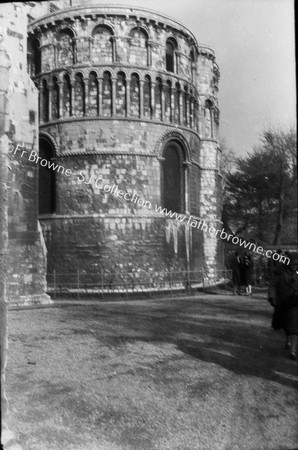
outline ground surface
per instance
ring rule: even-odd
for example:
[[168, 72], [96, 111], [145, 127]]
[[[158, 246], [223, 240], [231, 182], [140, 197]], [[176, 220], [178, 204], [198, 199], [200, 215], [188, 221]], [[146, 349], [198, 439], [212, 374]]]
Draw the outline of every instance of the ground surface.
[[271, 308], [264, 296], [246, 297], [231, 296], [225, 293], [216, 295], [200, 295], [196, 298], [96, 303], [87, 305], [61, 305], [57, 308], [9, 311], [9, 357], [6, 386], [10, 408], [10, 424], [24, 450], [285, 450], [298, 448], [298, 361], [289, 360], [284, 349], [283, 333], [270, 329]]

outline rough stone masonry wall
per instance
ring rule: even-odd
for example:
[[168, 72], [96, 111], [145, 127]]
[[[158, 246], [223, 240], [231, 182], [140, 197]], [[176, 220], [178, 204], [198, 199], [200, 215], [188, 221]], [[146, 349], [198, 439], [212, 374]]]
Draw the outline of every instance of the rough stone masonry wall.
[[7, 297], [10, 303], [24, 304], [37, 302], [41, 303], [50, 302], [49, 297], [45, 294], [46, 284], [45, 275], [46, 271], [45, 248], [43, 244], [42, 234], [38, 228], [37, 213], [37, 190], [38, 168], [34, 168], [19, 157], [20, 151], [15, 153], [16, 147], [20, 148], [24, 145], [29, 149], [38, 149], [38, 92], [27, 74], [26, 27], [26, 9], [22, 4], [12, 3], [1, 6], [1, 16], [2, 48], [6, 49], [6, 57], [10, 66], [8, 74], [9, 83], [5, 98], [5, 123], [3, 132], [8, 136], [7, 163], [9, 168], [7, 184], [9, 203], [9, 228]]
[[[98, 190], [94, 184], [98, 177], [102, 177], [105, 183], [111, 184], [116, 183], [120, 189], [131, 190], [157, 206], [162, 204], [160, 184], [160, 176], [161, 164], [158, 158], [162, 156], [163, 141], [178, 137], [188, 143], [192, 164], [190, 164], [190, 206], [189, 211], [194, 214], [199, 214], [199, 199], [198, 195], [200, 188], [199, 149], [200, 143], [197, 134], [185, 129], [178, 129], [160, 124], [155, 124], [138, 121], [102, 120], [71, 120], [68, 122], [40, 126], [40, 131], [52, 137], [56, 143], [59, 154], [55, 162], [72, 171], [72, 176], [67, 177], [60, 173], [57, 174], [57, 213], [60, 214], [73, 212], [82, 213], [82, 211], [97, 212], [102, 208], [101, 212], [108, 212], [107, 203], [103, 204], [96, 196], [86, 204], [81, 200], [89, 191], [97, 194]], [[85, 173], [86, 183], [91, 179], [90, 186], [78, 181], [81, 170]], [[76, 212], [74, 207], [69, 206], [76, 201]], [[77, 194], [80, 198], [77, 203], [76, 200]], [[123, 205], [120, 209], [123, 213]]]
[[[62, 271], [66, 268], [100, 271], [102, 267], [151, 270], [188, 269], [200, 270], [204, 264], [206, 271], [214, 274], [216, 267], [216, 240], [207, 234], [154, 214], [145, 208], [138, 208], [111, 195], [100, 196], [93, 182], [100, 176], [110, 185], [116, 184], [120, 189], [137, 194], [154, 205], [162, 205], [162, 151], [169, 138], [182, 140], [185, 153], [184, 170], [185, 180], [186, 212], [213, 224], [218, 217], [217, 186], [217, 132], [218, 122], [217, 93], [218, 71], [212, 50], [197, 46], [195, 38], [178, 23], [154, 13], [124, 8], [80, 6], [71, 10], [57, 12], [30, 25], [30, 38], [40, 39], [42, 71], [35, 80], [41, 91], [41, 135], [55, 143], [56, 162], [71, 170], [72, 176], [57, 174], [57, 202], [55, 214], [41, 219], [49, 254], [49, 268]], [[173, 38], [177, 43], [174, 72], [167, 71], [165, 54], [167, 38]], [[93, 177], [90, 184], [78, 182], [79, 170], [85, 171], [88, 178]], [[100, 52], [104, 41], [106, 52]]]
[[[56, 216], [40, 218], [48, 250], [48, 265], [49, 271], [65, 272], [65, 268], [70, 267], [74, 270], [81, 269], [82, 273], [100, 273], [102, 268], [114, 272], [128, 270], [149, 270], [153, 271], [186, 270], [188, 257], [192, 269], [201, 269], [203, 265], [202, 232], [198, 230], [192, 232], [192, 237], [188, 236], [187, 227], [174, 220], [164, 219], [162, 215], [156, 213], [155, 207], [162, 205], [161, 190], [161, 167], [157, 143], [161, 136], [178, 135], [171, 127], [115, 120], [102, 122], [70, 122], [63, 125], [63, 133], [59, 132], [59, 125], [42, 126], [42, 131], [57, 139], [61, 153], [56, 160], [65, 170], [69, 169], [72, 173], [69, 177], [62, 173], [56, 174], [57, 196]], [[199, 211], [199, 169], [194, 163], [191, 167], [189, 182], [191, 191], [190, 213], [197, 215]], [[124, 192], [136, 195], [148, 203], [143, 207], [108, 193], [103, 194], [100, 190], [104, 184], [115, 185]], [[180, 130], [181, 136], [192, 143], [192, 155], [197, 159], [195, 143], [198, 139], [192, 132]], [[193, 259], [189, 253], [189, 239], [194, 239]], [[67, 142], [71, 138], [72, 144], [70, 151]]]

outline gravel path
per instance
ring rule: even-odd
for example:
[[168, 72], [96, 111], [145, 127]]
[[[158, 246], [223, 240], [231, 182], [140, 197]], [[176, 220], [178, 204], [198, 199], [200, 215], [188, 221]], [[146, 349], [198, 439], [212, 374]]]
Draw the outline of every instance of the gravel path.
[[298, 361], [290, 361], [285, 353], [283, 333], [272, 331], [270, 324], [271, 307], [261, 295], [255, 298], [224, 295], [201, 295], [196, 298], [115, 302], [93, 302], [83, 305], [60, 304], [57, 308], [9, 311], [9, 356], [6, 388], [9, 399], [9, 422], [23, 450], [287, 450], [298, 448]]

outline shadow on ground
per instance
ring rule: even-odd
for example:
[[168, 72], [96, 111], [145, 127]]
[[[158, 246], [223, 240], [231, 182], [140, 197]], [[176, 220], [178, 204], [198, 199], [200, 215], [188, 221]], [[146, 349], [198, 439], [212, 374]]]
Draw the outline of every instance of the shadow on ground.
[[[117, 326], [121, 323], [121, 327], [116, 336], [108, 338], [110, 345], [118, 345], [135, 341], [172, 343], [182, 352], [200, 360], [218, 365], [237, 374], [259, 377], [278, 382], [285, 385], [298, 388], [298, 363], [289, 360], [284, 349], [284, 337], [281, 331], [275, 331], [270, 327], [272, 310], [264, 299], [252, 300], [251, 304], [244, 303], [240, 296], [237, 300], [226, 302], [222, 300], [200, 300], [200, 309], [197, 300], [187, 301], [187, 307], [180, 300], [164, 301], [164, 307], [154, 303], [146, 304], [121, 304], [97, 307], [93, 307], [93, 319]], [[90, 318], [89, 308], [85, 307], [72, 312], [72, 318], [82, 320], [85, 316]], [[89, 333], [88, 328], [81, 329], [75, 328], [73, 333]], [[98, 332], [97, 338], [102, 341], [103, 335]]]

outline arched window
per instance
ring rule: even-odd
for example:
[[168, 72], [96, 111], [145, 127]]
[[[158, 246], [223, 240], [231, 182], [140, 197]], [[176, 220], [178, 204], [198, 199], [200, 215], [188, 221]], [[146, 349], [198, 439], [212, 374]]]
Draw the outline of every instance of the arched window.
[[85, 87], [82, 74], [78, 74], [75, 76], [74, 91], [74, 102], [73, 115], [80, 116], [86, 115], [85, 114]]
[[59, 108], [60, 101], [60, 97], [59, 86], [57, 77], [53, 77], [52, 97], [52, 118], [55, 119], [60, 117]]
[[64, 117], [68, 117], [72, 115], [72, 96], [71, 94], [72, 88], [69, 75], [65, 74], [63, 78], [62, 91], [62, 107], [63, 115]]
[[219, 110], [216, 106], [213, 110], [213, 138], [214, 136], [218, 137], [219, 131], [219, 123], [220, 115]]
[[185, 192], [184, 169], [183, 165], [184, 159], [184, 152], [181, 146], [176, 141], [170, 141], [166, 146], [163, 153], [164, 162], [163, 160], [162, 185], [163, 203], [163, 207], [174, 212], [184, 212], [185, 208]]
[[206, 100], [205, 104], [204, 127], [204, 136], [208, 138], [212, 138], [213, 136], [213, 132], [212, 113], [212, 108], [213, 106], [211, 101], [210, 100]]
[[29, 40], [28, 43], [28, 69], [29, 75], [33, 77], [37, 75], [41, 72], [41, 56], [40, 43], [39, 41], [36, 37], [35, 39]]
[[136, 65], [147, 66], [148, 64], [148, 44], [147, 46], [148, 37], [144, 30], [138, 28], [134, 28], [130, 33], [130, 53], [129, 58], [130, 64]]
[[130, 115], [134, 117], [139, 117], [140, 113], [140, 88], [139, 77], [136, 73], [131, 75], [130, 88]]
[[93, 40], [92, 55], [92, 59], [94, 63], [99, 64], [105, 63], [109, 63], [113, 62], [113, 35], [112, 30], [107, 26], [103, 25], [99, 25], [94, 28], [92, 34]]
[[117, 76], [116, 87], [116, 99], [115, 101], [116, 115], [123, 116], [127, 115], [126, 114], [127, 107], [126, 102], [126, 82], [125, 75], [123, 72], [119, 72]]
[[48, 84], [46, 80], [43, 80], [42, 85], [42, 106], [41, 110], [42, 116], [42, 121], [44, 122], [48, 122], [49, 118], [49, 91]]
[[162, 80], [159, 78], [156, 79], [155, 90], [155, 118], [158, 120], [162, 120]]
[[102, 103], [102, 112], [103, 116], [111, 116], [112, 114], [112, 86], [111, 75], [109, 72], [105, 72], [103, 76], [103, 82]]
[[195, 49], [193, 48], [190, 53], [190, 57], [191, 71], [191, 78], [192, 82], [194, 82], [195, 70], [196, 56]]
[[97, 76], [95, 72], [91, 72], [89, 76], [89, 90], [88, 88], [89, 94], [89, 103], [88, 101], [89, 109], [89, 114], [92, 116], [97, 116], [99, 113], [98, 89], [98, 81]]
[[198, 131], [198, 104], [196, 100], [194, 100], [193, 109], [193, 117], [194, 129]]
[[144, 110], [143, 113], [145, 118], [151, 118], [152, 113], [151, 104], [151, 81], [150, 76], [146, 75], [145, 78], [143, 89], [143, 106]]
[[57, 61], [59, 66], [65, 66], [74, 64], [74, 36], [73, 31], [67, 28], [65, 29], [60, 31], [57, 36]]
[[[39, 165], [39, 214], [51, 214], [55, 212], [56, 204], [55, 200], [56, 196], [55, 185], [55, 171], [46, 167]], [[54, 157], [54, 153], [53, 148], [49, 141], [43, 137], [40, 137], [39, 142], [39, 155], [41, 159], [46, 160], [52, 162]]]
[[176, 54], [177, 46], [176, 42], [173, 38], [169, 38], [166, 43], [166, 70], [172, 72], [176, 72]]

